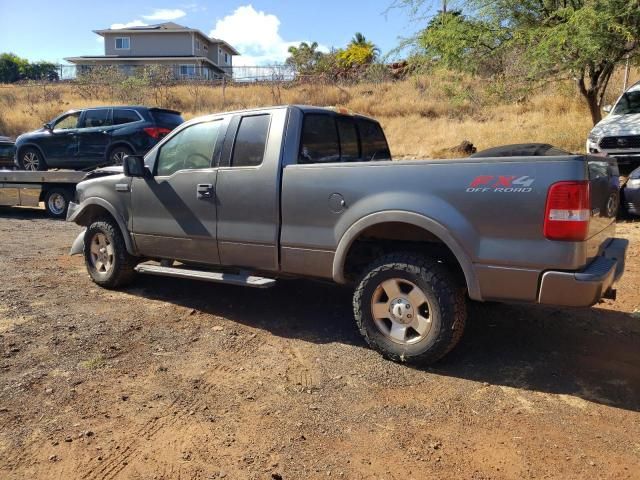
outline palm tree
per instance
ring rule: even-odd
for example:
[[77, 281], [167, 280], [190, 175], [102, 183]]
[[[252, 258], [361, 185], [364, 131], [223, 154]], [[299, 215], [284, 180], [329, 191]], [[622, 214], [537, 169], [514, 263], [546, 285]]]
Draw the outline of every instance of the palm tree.
[[368, 40], [361, 32], [356, 32], [349, 44], [349, 46], [355, 46], [367, 48], [371, 51], [372, 57], [374, 59], [378, 57], [380, 53], [380, 49], [372, 42]]

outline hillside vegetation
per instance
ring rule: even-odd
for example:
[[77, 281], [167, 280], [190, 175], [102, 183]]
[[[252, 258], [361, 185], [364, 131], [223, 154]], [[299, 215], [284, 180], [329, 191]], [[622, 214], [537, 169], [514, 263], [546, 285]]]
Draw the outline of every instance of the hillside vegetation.
[[[158, 87], [126, 81], [119, 84], [17, 84], [0, 86], [0, 135], [14, 136], [40, 127], [42, 123], [69, 109], [112, 104], [142, 104], [173, 108], [181, 111], [186, 119], [209, 113], [282, 104], [308, 104], [324, 106], [341, 106], [379, 119], [385, 128], [394, 156], [411, 158], [451, 156], [444, 150], [468, 139], [479, 149], [505, 144], [524, 142], [546, 142], [573, 151], [583, 151], [585, 138], [592, 126], [589, 111], [570, 82], [557, 82], [532, 92], [519, 91], [513, 85], [483, 81], [469, 75], [444, 71], [414, 76], [401, 81], [374, 83], [361, 83], [345, 86], [329, 82], [233, 85], [225, 87], [197, 83]], [[617, 72], [612, 80], [607, 99], [609, 103], [615, 100], [622, 88], [622, 72]], [[639, 71], [633, 71], [631, 80], [640, 79]]]

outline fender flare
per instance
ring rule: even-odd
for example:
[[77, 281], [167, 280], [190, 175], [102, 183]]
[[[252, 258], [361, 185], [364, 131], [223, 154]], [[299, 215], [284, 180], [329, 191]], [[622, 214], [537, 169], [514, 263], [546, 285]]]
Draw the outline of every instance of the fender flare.
[[350, 226], [341, 237], [334, 256], [332, 272], [333, 279], [336, 283], [345, 284], [344, 269], [347, 255], [351, 246], [364, 230], [377, 224], [391, 222], [407, 223], [426, 230], [441, 240], [453, 253], [459, 263], [464, 274], [469, 296], [474, 300], [482, 300], [478, 279], [475, 273], [472, 260], [460, 244], [443, 225], [432, 219], [416, 213], [404, 211], [384, 211], [371, 214], [359, 220]]
[[90, 206], [97, 206], [104, 209], [115, 219], [123, 237], [128, 253], [135, 256], [137, 253], [125, 221], [122, 217], [112, 205], [104, 199], [97, 197], [91, 197], [84, 200], [69, 216], [67, 220], [83, 226], [89, 226], [83, 222], [83, 217]]

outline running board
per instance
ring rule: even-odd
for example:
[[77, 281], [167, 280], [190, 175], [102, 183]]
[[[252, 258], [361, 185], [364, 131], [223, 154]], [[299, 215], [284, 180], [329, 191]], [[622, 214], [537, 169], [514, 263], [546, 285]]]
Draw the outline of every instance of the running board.
[[185, 268], [167, 267], [158, 265], [140, 264], [134, 269], [139, 273], [160, 276], [197, 280], [258, 288], [268, 288], [274, 286], [276, 282], [275, 279], [253, 276], [246, 274], [236, 274], [195, 270]]

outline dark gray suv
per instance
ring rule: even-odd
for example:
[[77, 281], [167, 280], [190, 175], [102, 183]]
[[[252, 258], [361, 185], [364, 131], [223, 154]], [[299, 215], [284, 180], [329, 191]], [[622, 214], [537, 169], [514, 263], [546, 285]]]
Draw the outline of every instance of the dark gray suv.
[[50, 168], [64, 168], [81, 169], [110, 164], [120, 165], [124, 156], [134, 154], [143, 155], [172, 130], [183, 122], [180, 112], [166, 109], [135, 106], [113, 106], [68, 111], [47, 123], [39, 130], [21, 135], [16, 139], [17, 159], [17, 167], [24, 170], [46, 170]]

